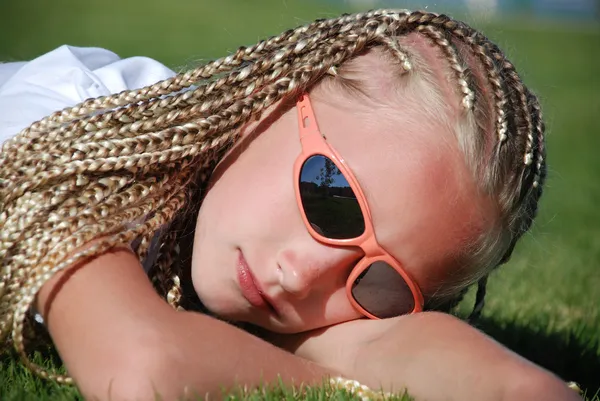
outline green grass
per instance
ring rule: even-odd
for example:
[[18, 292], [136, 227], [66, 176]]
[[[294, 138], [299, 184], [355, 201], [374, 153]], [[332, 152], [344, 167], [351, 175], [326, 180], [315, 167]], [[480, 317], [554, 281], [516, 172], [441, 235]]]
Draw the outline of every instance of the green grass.
[[[475, 20], [474, 24], [501, 45], [522, 73], [526, 81], [541, 97], [548, 126], [549, 177], [542, 203], [540, 215], [532, 231], [519, 246], [511, 262], [495, 273], [490, 281], [487, 306], [479, 327], [507, 346], [568, 380], [578, 381], [592, 396], [600, 387], [600, 162], [598, 151], [600, 144], [600, 74], [600, 26], [587, 24], [583, 26], [531, 22], [520, 19], [499, 22]], [[162, 1], [154, 0], [111, 0], [80, 2], [66, 1], [3, 0], [0, 16], [0, 60], [7, 61], [32, 58], [64, 43], [110, 48], [122, 56], [143, 55], [155, 58], [177, 69], [230, 52], [240, 45], [253, 43], [261, 38], [320, 17], [334, 16], [340, 8], [307, 1], [235, 1], [203, 2], [195, 0]], [[4, 356], [0, 370], [0, 400], [44, 400], [77, 399], [77, 392], [34, 379], [9, 356]], [[471, 293], [461, 306], [461, 313], [467, 313], [473, 299]]]
[[[83, 401], [82, 397], [75, 387], [66, 387], [50, 382], [44, 381], [35, 376], [21, 364], [16, 361], [15, 355], [2, 355], [0, 359], [2, 363], [2, 373], [0, 377], [0, 401]], [[361, 401], [358, 397], [343, 390], [334, 389], [327, 385], [311, 387], [304, 387], [295, 389], [287, 387], [280, 383], [259, 389], [224, 391], [224, 398], [232, 401], [236, 400], [255, 401], [321, 401], [325, 400], [340, 401]], [[38, 353], [33, 358], [34, 362], [44, 367], [56, 370], [56, 365], [50, 360], [43, 357]], [[407, 394], [400, 394], [389, 399], [392, 401], [413, 401]], [[65, 373], [64, 368], [58, 368], [58, 372]], [[196, 398], [187, 398], [186, 401], [191, 401]], [[157, 395], [157, 401], [161, 399]]]

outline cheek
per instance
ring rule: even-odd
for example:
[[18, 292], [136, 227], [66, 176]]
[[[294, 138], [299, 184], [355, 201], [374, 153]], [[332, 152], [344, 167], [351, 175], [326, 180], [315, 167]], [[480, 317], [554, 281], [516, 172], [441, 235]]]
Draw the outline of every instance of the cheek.
[[337, 324], [346, 321], [358, 319], [363, 317], [352, 305], [347, 295], [344, 281], [343, 287], [332, 293], [328, 298], [325, 304], [325, 314], [327, 321], [327, 325]]
[[256, 127], [243, 131], [242, 139], [237, 143], [234, 151], [222, 162], [217, 170], [220, 174], [206, 197], [206, 220], [211, 226], [211, 235], [215, 234], [223, 239], [236, 239], [281, 236], [285, 226], [297, 211], [293, 183], [293, 164], [301, 149], [297, 131], [295, 112], [288, 112], [263, 127], [261, 123]]
[[301, 303], [294, 306], [294, 311], [297, 315], [296, 321], [290, 324], [294, 331], [306, 331], [329, 326], [352, 320], [355, 320], [363, 317], [359, 312], [354, 309], [347, 296], [345, 286], [345, 279], [343, 285], [336, 285], [335, 288], [328, 288], [319, 293], [313, 293]]
[[274, 229], [289, 210], [290, 201], [294, 200], [291, 163], [284, 163], [284, 160], [273, 158], [258, 158], [249, 156], [241, 157], [233, 164], [227, 170], [213, 186], [206, 196], [203, 213], [207, 216], [206, 220], [211, 222], [217, 232], [228, 235], [236, 232], [241, 233], [247, 230], [255, 233]]

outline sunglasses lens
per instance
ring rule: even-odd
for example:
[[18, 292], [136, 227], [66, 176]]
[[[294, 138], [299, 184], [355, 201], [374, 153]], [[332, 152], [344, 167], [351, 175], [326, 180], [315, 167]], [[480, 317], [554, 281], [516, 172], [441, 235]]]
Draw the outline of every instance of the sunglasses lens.
[[383, 261], [377, 261], [370, 265], [355, 281], [352, 288], [352, 295], [359, 305], [373, 315], [381, 319], [398, 316], [411, 313], [415, 308], [414, 298], [410, 289], [401, 275], [391, 266]]
[[359, 237], [365, 230], [364, 218], [358, 201], [346, 178], [331, 159], [321, 155], [315, 155], [307, 159], [302, 166], [299, 185], [301, 201], [306, 216], [311, 225], [319, 228], [318, 232], [325, 237], [333, 239], [349, 239]]

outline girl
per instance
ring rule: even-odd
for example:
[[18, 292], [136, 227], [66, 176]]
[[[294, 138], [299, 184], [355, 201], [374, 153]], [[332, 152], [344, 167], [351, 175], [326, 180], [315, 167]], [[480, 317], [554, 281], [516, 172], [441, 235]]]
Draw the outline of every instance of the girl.
[[[407, 390], [418, 399], [577, 399], [551, 374], [523, 360], [450, 315], [420, 311], [454, 306], [471, 283], [480, 283], [474, 317], [481, 311], [488, 272], [505, 261], [535, 216], [545, 174], [544, 129], [539, 104], [502, 52], [481, 34], [461, 22], [433, 13], [382, 10], [313, 22], [179, 75], [148, 59], [116, 60], [114, 55], [98, 49], [61, 48], [29, 63], [5, 66], [1, 93], [4, 134], [21, 133], [5, 141], [0, 158], [0, 254], [4, 271], [0, 291], [0, 337], [9, 336], [26, 364], [37, 373], [67, 383], [72, 379], [47, 372], [28, 361], [25, 334], [42, 330], [33, 315], [47, 328], [71, 376], [85, 395], [95, 399], [168, 399], [219, 393], [223, 387], [254, 386], [280, 379], [289, 384], [317, 384], [328, 378], [336, 385], [354, 385], [350, 378], [383, 392]], [[363, 395], [378, 396], [364, 385], [353, 388]], [[259, 332], [263, 340], [235, 326]]]

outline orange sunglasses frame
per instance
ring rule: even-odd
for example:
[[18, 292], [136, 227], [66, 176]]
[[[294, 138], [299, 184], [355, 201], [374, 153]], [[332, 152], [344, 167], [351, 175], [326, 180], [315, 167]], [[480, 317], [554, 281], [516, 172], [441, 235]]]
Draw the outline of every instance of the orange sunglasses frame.
[[[355, 266], [349, 276], [346, 283], [346, 293], [353, 307], [365, 316], [371, 319], [381, 319], [370, 313], [357, 302], [352, 294], [352, 287], [355, 280], [373, 263], [377, 261], [383, 261], [394, 268], [402, 277], [412, 293], [414, 300], [414, 308], [409, 314], [423, 311], [423, 296], [417, 284], [395, 259], [377, 243], [372, 220], [372, 216], [363, 192], [356, 178], [344, 160], [326, 140], [325, 136], [320, 132], [314, 112], [308, 94], [304, 93], [300, 96], [296, 106], [298, 114], [299, 133], [302, 150], [295, 162], [294, 168], [295, 190], [297, 200], [303, 220], [310, 234], [321, 243], [337, 246], [355, 246], [361, 248], [365, 255]], [[356, 196], [365, 221], [365, 230], [359, 237], [348, 239], [333, 239], [325, 237], [314, 230], [307, 218], [302, 203], [299, 185], [302, 166], [307, 159], [315, 155], [321, 155], [329, 158], [340, 169]]]

